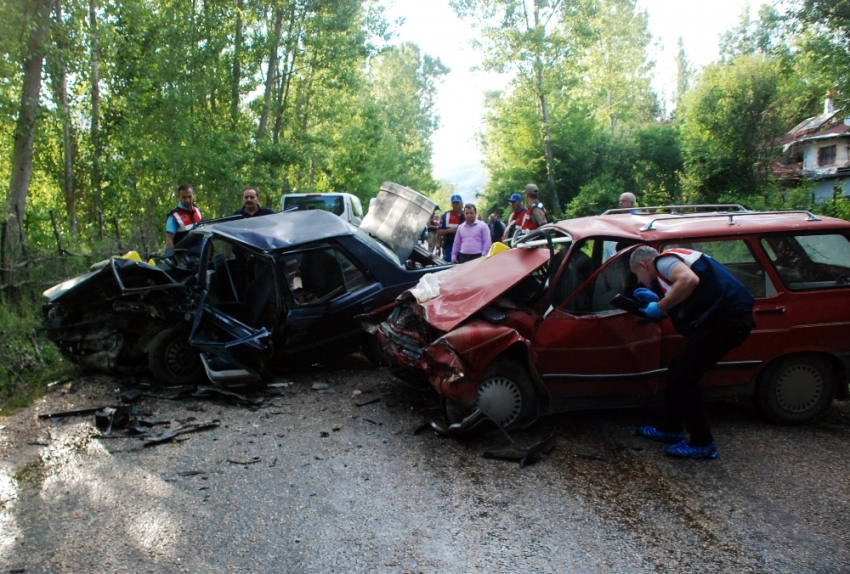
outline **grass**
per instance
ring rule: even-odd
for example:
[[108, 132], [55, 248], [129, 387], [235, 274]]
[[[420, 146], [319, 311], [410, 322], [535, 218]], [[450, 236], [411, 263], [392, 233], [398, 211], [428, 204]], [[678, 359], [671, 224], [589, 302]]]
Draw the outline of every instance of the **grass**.
[[30, 294], [21, 297], [16, 301], [0, 300], [0, 416], [7, 415], [14, 410], [27, 405], [47, 391], [48, 384], [56, 380], [73, 375], [76, 371], [76, 367], [63, 359], [51, 341], [37, 339], [36, 328], [41, 320], [41, 297]]

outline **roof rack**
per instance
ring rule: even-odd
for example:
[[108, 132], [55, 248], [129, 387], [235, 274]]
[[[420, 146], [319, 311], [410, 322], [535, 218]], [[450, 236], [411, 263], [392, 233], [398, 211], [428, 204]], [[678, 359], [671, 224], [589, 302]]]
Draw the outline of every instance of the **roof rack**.
[[670, 220], [676, 220], [698, 218], [725, 217], [729, 218], [728, 225], [735, 225], [735, 217], [787, 214], [805, 214], [808, 221], [820, 221], [822, 220], [807, 210], [771, 211], [749, 211], [745, 210], [740, 212], [712, 213], [696, 213], [680, 215], [674, 215], [655, 218], [639, 230], [640, 232], [655, 230], [654, 225], [657, 221]]
[[602, 215], [617, 214], [646, 214], [663, 213], [676, 214], [680, 212], [691, 212], [699, 210], [710, 210], [713, 212], [727, 212], [731, 211], [744, 212], [748, 211], [745, 207], [739, 204], [684, 204], [680, 205], [672, 205], [652, 206], [625, 208], [618, 208], [606, 210]]

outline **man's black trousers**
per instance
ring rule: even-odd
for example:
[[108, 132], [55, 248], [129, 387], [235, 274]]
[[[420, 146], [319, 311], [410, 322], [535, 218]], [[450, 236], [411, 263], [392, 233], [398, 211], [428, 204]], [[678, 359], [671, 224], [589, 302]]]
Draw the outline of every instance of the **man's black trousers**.
[[717, 364], [728, 352], [744, 343], [753, 327], [752, 314], [744, 314], [713, 319], [708, 324], [698, 327], [691, 335], [682, 351], [673, 358], [669, 366], [666, 396], [666, 420], [660, 430], [676, 433], [682, 430], [683, 425], [688, 431], [690, 444], [696, 446], [707, 445], [713, 441], [699, 384], [704, 374]]

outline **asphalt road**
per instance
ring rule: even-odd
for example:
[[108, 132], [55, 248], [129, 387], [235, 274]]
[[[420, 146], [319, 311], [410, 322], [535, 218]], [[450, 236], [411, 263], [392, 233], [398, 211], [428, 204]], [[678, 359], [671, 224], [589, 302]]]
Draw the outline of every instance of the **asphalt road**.
[[[504, 442], [498, 434], [463, 440], [441, 436], [422, 425], [440, 415], [435, 395], [429, 388], [400, 382], [355, 356], [339, 365], [308, 370], [280, 379], [274, 395], [257, 395], [260, 405], [237, 405], [214, 398], [142, 398], [136, 405], [149, 413], [141, 418], [179, 423], [219, 420], [219, 426], [178, 436], [176, 441], [149, 447], [118, 430], [103, 438], [89, 415], [54, 421], [37, 419], [37, 414], [116, 403], [115, 389], [137, 387], [143, 380], [88, 377], [63, 385], [30, 407], [0, 421], [0, 572], [421, 572], [425, 573], [500, 572], [699, 572], [850, 572], [850, 405], [839, 401], [813, 425], [786, 428], [765, 423], [746, 404], [718, 403], [709, 408], [722, 460], [684, 461], [664, 457], [663, 446], [634, 436], [633, 429], [651, 414], [645, 411], [601, 411], [548, 418], [513, 438], [522, 447], [554, 434], [555, 448], [530, 465], [484, 458], [483, 452]], [[148, 434], [167, 430], [157, 425]]]

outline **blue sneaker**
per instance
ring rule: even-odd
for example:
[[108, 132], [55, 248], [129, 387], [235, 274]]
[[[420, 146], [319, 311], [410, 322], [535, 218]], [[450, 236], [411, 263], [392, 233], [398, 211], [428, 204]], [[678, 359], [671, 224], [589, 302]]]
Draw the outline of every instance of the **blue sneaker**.
[[684, 432], [672, 433], [661, 431], [652, 426], [642, 426], [637, 429], [637, 433], [639, 436], [660, 442], [671, 443], [677, 443], [685, 441], [686, 437]]
[[702, 446], [694, 446], [684, 441], [671, 445], [666, 450], [666, 454], [675, 457], [681, 458], [704, 459], [719, 459], [720, 455], [717, 451], [715, 442]]

